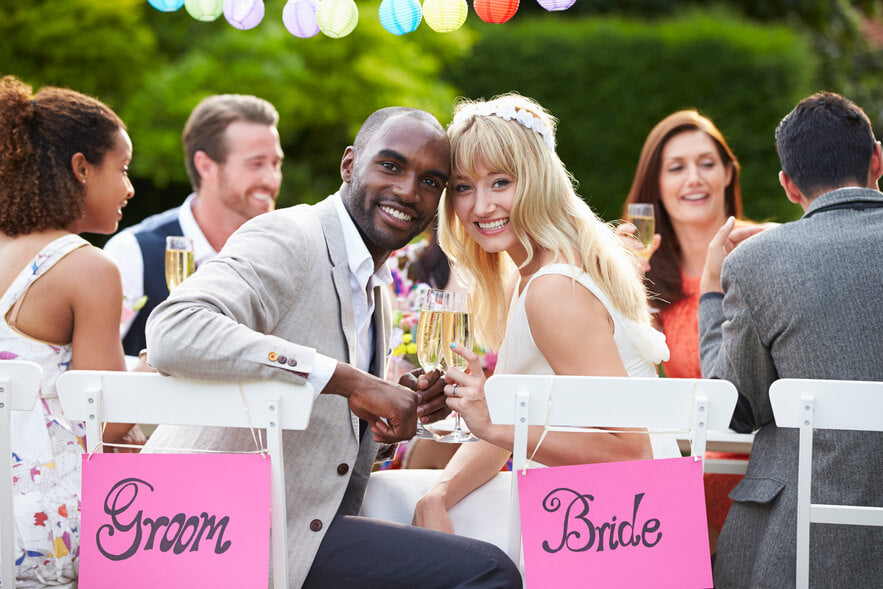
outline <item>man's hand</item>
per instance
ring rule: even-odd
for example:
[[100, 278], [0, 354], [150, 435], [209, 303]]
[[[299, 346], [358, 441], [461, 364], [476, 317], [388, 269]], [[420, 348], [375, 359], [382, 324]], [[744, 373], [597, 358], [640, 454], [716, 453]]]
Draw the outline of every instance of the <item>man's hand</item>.
[[392, 443], [410, 439], [415, 435], [417, 419], [416, 413], [417, 397], [410, 389], [383, 380], [340, 361], [332, 377], [322, 394], [336, 394], [347, 398], [350, 409], [354, 414], [368, 423], [374, 434], [374, 440], [383, 443]]
[[417, 393], [417, 414], [421, 422], [425, 424], [433, 423], [447, 417], [451, 411], [445, 402], [444, 387], [445, 383], [440, 371], [434, 370], [425, 375], [422, 369], [418, 368], [401, 376], [399, 381], [400, 385], [407, 387]]
[[768, 225], [751, 225], [735, 228], [735, 218], [730, 216], [712, 239], [708, 247], [705, 264], [700, 282], [700, 290], [702, 294], [709, 292], [723, 292], [720, 281], [723, 261], [730, 252], [744, 240], [766, 229]]

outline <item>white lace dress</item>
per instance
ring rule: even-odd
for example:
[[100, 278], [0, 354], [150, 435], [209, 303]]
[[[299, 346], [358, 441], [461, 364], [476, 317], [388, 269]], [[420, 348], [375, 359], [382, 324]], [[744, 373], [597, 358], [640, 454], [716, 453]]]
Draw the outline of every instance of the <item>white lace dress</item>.
[[[67, 369], [71, 358], [71, 345], [60, 346], [38, 341], [23, 335], [9, 325], [9, 311], [33, 283], [68, 253], [88, 243], [79, 236], [71, 234], [57, 239], [46, 246], [18, 276], [0, 300], [0, 311], [4, 319], [0, 323], [0, 360], [18, 359], [34, 361], [44, 369], [40, 397], [31, 412], [12, 412], [11, 423], [15, 525], [15, 540], [16, 588], [52, 587], [74, 587], [77, 576], [79, 555], [81, 471], [81, 457], [85, 447], [85, 430], [81, 422], [70, 423], [64, 418], [55, 387], [56, 378]], [[12, 588], [12, 584], [2, 583], [2, 589]]]

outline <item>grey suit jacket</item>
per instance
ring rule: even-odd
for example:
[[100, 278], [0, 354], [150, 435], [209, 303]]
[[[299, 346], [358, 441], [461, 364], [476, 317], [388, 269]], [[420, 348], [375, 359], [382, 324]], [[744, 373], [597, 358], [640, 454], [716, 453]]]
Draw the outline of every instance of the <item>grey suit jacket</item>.
[[[796, 429], [778, 429], [774, 422], [767, 390], [779, 377], [883, 381], [883, 273], [879, 272], [883, 254], [883, 208], [819, 210], [827, 206], [865, 200], [883, 203], [883, 193], [867, 189], [850, 188], [833, 191], [816, 198], [802, 219], [766, 231], [742, 243], [725, 260], [722, 275], [723, 298], [704, 295], [699, 308], [700, 350], [703, 377], [730, 379], [750, 407], [749, 418], [758, 428], [746, 476], [729, 496], [734, 500], [719, 540], [714, 572], [716, 587], [789, 587], [795, 584], [796, 505], [798, 434]], [[814, 437], [812, 501], [883, 506], [883, 435], [864, 432], [817, 431]], [[883, 528], [812, 524], [810, 584], [819, 587], [878, 587], [883, 577]]]
[[[329, 198], [314, 206], [301, 205], [257, 216], [245, 224], [230, 238], [218, 257], [205, 264], [152, 313], [146, 326], [150, 363], [163, 374], [220, 381], [277, 380], [303, 384], [317, 352], [347, 362], [355, 359], [356, 335], [346, 250], [338, 215], [333, 202]], [[328, 526], [337, 513], [357, 515], [377, 449], [370, 428], [360, 443], [358, 418], [351, 413], [344, 397], [320, 394], [315, 401], [308, 430], [283, 433], [289, 548], [289, 587], [301, 587]], [[151, 437], [149, 446], [232, 450], [254, 450], [254, 442], [248, 429], [161, 426]], [[375, 375], [383, 375], [389, 339], [391, 310], [387, 288], [375, 288]], [[278, 355], [288, 358], [285, 364], [278, 363]]]

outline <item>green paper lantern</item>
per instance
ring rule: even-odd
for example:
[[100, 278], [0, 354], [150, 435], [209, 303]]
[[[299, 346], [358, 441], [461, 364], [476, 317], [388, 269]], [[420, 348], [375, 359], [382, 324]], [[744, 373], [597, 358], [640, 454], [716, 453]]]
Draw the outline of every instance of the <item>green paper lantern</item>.
[[327, 36], [333, 38], [340, 38], [350, 34], [355, 27], [358, 21], [358, 8], [353, 0], [320, 0], [316, 10], [316, 18], [320, 31]]

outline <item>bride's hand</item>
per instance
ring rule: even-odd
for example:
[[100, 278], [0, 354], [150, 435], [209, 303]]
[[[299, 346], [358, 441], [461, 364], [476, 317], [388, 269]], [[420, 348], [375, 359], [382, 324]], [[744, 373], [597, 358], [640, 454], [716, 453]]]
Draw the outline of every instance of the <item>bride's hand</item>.
[[487, 380], [482, 369], [479, 356], [473, 352], [458, 344], [452, 344], [452, 350], [467, 361], [468, 365], [465, 371], [457, 368], [449, 369], [444, 376], [446, 384], [444, 388], [447, 405], [450, 409], [457, 412], [465, 420], [470, 431], [476, 436], [481, 438], [488, 427], [492, 426], [484, 393], [484, 384]]

